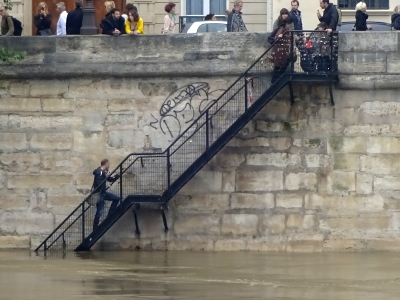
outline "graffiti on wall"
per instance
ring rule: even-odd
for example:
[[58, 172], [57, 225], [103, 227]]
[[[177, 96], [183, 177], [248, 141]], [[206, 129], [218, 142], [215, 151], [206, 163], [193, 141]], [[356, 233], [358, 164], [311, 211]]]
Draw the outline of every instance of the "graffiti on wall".
[[159, 130], [170, 139], [174, 139], [180, 135], [196, 118], [214, 103], [225, 90], [219, 89], [211, 91], [211, 88], [207, 82], [195, 82], [180, 88], [175, 92], [168, 96], [160, 107], [159, 116], [151, 115], [153, 119], [150, 123], [150, 126], [155, 129]]

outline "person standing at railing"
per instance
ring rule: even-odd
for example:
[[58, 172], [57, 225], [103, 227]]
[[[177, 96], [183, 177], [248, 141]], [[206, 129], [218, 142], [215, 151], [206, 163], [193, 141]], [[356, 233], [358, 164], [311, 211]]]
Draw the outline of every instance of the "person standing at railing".
[[366, 12], [367, 8], [366, 4], [363, 2], [359, 2], [356, 6], [356, 13], [355, 18], [356, 20], [354, 29], [356, 30], [354, 31], [367, 31], [369, 27], [368, 25], [367, 27], [367, 20], [369, 16], [368, 15]]
[[66, 26], [67, 35], [80, 35], [80, 31], [82, 26], [83, 21], [83, 17], [82, 0], [75, 0], [75, 4], [76, 8], [68, 14]]
[[178, 22], [177, 20], [176, 11], [176, 4], [171, 2], [169, 2], [165, 7], [165, 12], [167, 12], [167, 15], [165, 15], [163, 25], [162, 32], [160, 33], [165, 34], [172, 34], [176, 33], [176, 26]]
[[60, 2], [56, 4], [57, 8], [57, 12], [60, 13], [59, 19], [57, 23], [57, 35], [60, 36], [65, 36], [66, 34], [66, 22], [68, 14], [66, 11], [66, 7], [64, 2]]
[[7, 10], [6, 7], [2, 6], [0, 8], [0, 16], [2, 17], [1, 22], [1, 35], [4, 36], [13, 36], [14, 34], [14, 23], [11, 16], [9, 15]]
[[125, 22], [125, 27], [126, 34], [136, 35], [140, 34], [144, 34], [143, 23], [143, 19], [139, 17], [139, 15], [137, 11], [135, 10], [131, 10], [133, 11], [128, 12], [128, 18]]
[[241, 12], [243, 8], [243, 1], [235, 1], [233, 10], [229, 13], [227, 21], [227, 31], [230, 32], [246, 32], [248, 31], [242, 17], [243, 13]]
[[391, 17], [391, 26], [396, 30], [400, 30], [400, 5], [396, 6], [393, 13]]
[[99, 168], [98, 168], [93, 171], [94, 179], [92, 188], [93, 194], [97, 193], [99, 194], [99, 198], [96, 204], [96, 213], [94, 218], [93, 227], [93, 231], [97, 229], [101, 217], [104, 211], [105, 201], [112, 201], [109, 211], [108, 215], [112, 214], [115, 210], [121, 198], [116, 195], [107, 191], [107, 187], [106, 180], [110, 182], [114, 182], [119, 179], [119, 174], [114, 175], [116, 176], [111, 177], [109, 173], [110, 163], [108, 159], [103, 159]]
[[289, 11], [285, 8], [284, 8], [280, 10], [280, 14], [276, 21], [275, 21], [273, 25], [273, 29], [274, 31], [279, 29], [282, 25], [283, 24], [283, 20], [285, 20], [285, 23], [289, 25], [289, 30], [295, 30], [293, 22], [289, 14]]
[[295, 0], [291, 2], [292, 9], [289, 14], [290, 18], [292, 19], [293, 23], [294, 30], [303, 30], [302, 17], [301, 12], [299, 9], [299, 1]]
[[290, 63], [290, 53], [291, 37], [289, 34], [285, 34], [289, 29], [289, 24], [287, 19], [284, 19], [282, 22], [275, 35], [274, 38], [276, 42], [271, 50], [271, 62], [273, 63], [274, 67], [272, 74], [271, 83], [275, 82], [284, 74]]
[[37, 14], [34, 16], [33, 20], [35, 25], [37, 29], [36, 35], [47, 36], [51, 35], [53, 34], [51, 28], [52, 18], [50, 14], [49, 13], [47, 4], [44, 2], [40, 2], [37, 8]]
[[323, 16], [318, 9], [317, 13], [318, 19], [322, 22], [326, 24], [327, 28], [326, 32], [331, 33], [332, 31], [336, 31], [338, 22], [339, 20], [339, 14], [337, 9], [336, 6], [329, 2], [329, 0], [320, 0], [320, 7], [325, 10], [323, 11]]

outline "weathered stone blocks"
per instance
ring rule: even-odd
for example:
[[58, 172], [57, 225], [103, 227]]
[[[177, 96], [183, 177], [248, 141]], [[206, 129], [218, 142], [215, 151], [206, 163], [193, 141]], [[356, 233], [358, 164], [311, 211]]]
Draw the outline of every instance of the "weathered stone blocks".
[[274, 208], [275, 205], [274, 194], [270, 193], [262, 194], [240, 193], [234, 193], [231, 197], [231, 207], [234, 209], [261, 209], [261, 210]]
[[239, 235], [257, 235], [257, 229], [259, 217], [257, 215], [245, 214], [227, 214], [222, 217], [222, 223], [221, 230], [223, 234], [227, 234], [236, 236]]
[[238, 191], [248, 192], [259, 191], [278, 191], [283, 189], [283, 171], [248, 171], [242, 170], [237, 172], [237, 179], [236, 177], [237, 186], [236, 187]]
[[29, 188], [27, 189], [44, 188], [59, 187], [65, 185], [72, 185], [72, 175], [66, 174], [42, 174], [39, 176], [32, 175], [28, 175], [8, 174], [7, 186], [9, 189], [16, 188]]
[[41, 105], [40, 98], [1, 98], [0, 101], [0, 111], [7, 112], [18, 112], [16, 111], [25, 112], [37, 112], [41, 111]]

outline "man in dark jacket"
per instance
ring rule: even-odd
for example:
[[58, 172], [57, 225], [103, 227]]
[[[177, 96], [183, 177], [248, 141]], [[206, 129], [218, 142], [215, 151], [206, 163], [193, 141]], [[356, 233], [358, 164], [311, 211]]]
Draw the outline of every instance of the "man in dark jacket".
[[294, 26], [294, 30], [303, 30], [302, 18], [301, 13], [298, 8], [299, 8], [299, 1], [295, 0], [291, 2], [292, 10], [290, 11], [289, 16], [290, 16]]
[[331, 3], [329, 3], [329, 0], [320, 0], [320, 7], [325, 10], [324, 11], [322, 17], [321, 15], [319, 11], [318, 11], [317, 15], [320, 21], [326, 24], [328, 29], [326, 31], [329, 33], [336, 30], [339, 18], [338, 12], [335, 6]]
[[243, 1], [235, 1], [234, 3], [234, 7], [231, 13], [229, 13], [227, 21], [227, 31], [230, 32], [246, 32], [248, 31], [242, 18], [242, 13], [241, 11], [243, 7]]
[[83, 16], [82, 4], [82, 0], [75, 0], [75, 4], [76, 6], [75, 10], [72, 11], [68, 13], [66, 24], [66, 31], [67, 35], [80, 35], [80, 31], [82, 26]]
[[116, 35], [125, 34], [125, 19], [121, 17], [121, 13], [118, 9], [114, 9], [111, 14], [102, 21], [103, 34], [112, 35]]
[[117, 174], [111, 178], [109, 175], [109, 170], [110, 164], [108, 159], [103, 159], [101, 162], [101, 166], [93, 171], [94, 178], [93, 187], [92, 187], [95, 193], [99, 193], [99, 199], [96, 204], [96, 213], [94, 218], [93, 227], [93, 231], [98, 227], [100, 219], [104, 212], [105, 200], [112, 201], [108, 215], [114, 212], [120, 200], [120, 197], [107, 191], [107, 186], [106, 181], [113, 182], [119, 179], [119, 175]]

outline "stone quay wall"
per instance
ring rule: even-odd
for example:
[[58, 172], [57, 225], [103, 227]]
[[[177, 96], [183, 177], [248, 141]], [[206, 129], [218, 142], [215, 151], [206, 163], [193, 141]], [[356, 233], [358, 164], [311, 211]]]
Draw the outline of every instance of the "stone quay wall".
[[[400, 200], [397, 194], [399, 182], [400, 117], [397, 90], [397, 75], [390, 65], [398, 50], [397, 33], [351, 33], [341, 35], [339, 65], [341, 82], [335, 90], [335, 107], [330, 107], [326, 85], [301, 84], [295, 85], [296, 103], [290, 107], [288, 91], [284, 90], [172, 200], [167, 214], [170, 230], [164, 233], [160, 214], [145, 207], [139, 212], [140, 238], [135, 237], [133, 217], [130, 211], [97, 244], [96, 249], [217, 250], [309, 251], [356, 250], [398, 250], [400, 246]], [[33, 248], [82, 201], [92, 183], [92, 171], [103, 157], [109, 157], [115, 165], [130, 152], [149, 152], [163, 150], [185, 127], [185, 123], [199, 114], [201, 103], [213, 100], [262, 52], [266, 35], [252, 34], [203, 34], [190, 36], [102, 37], [41, 38], [28, 36], [25, 41], [28, 57], [18, 66], [1, 66], [3, 78], [0, 82], [0, 248]], [[178, 122], [162, 119], [160, 108], [176, 93], [183, 90], [197, 90], [196, 95], [190, 95], [191, 114], [178, 117]], [[23, 45], [14, 38], [0, 40], [1, 45], [21, 50]], [[170, 122], [167, 129], [162, 121]]]

